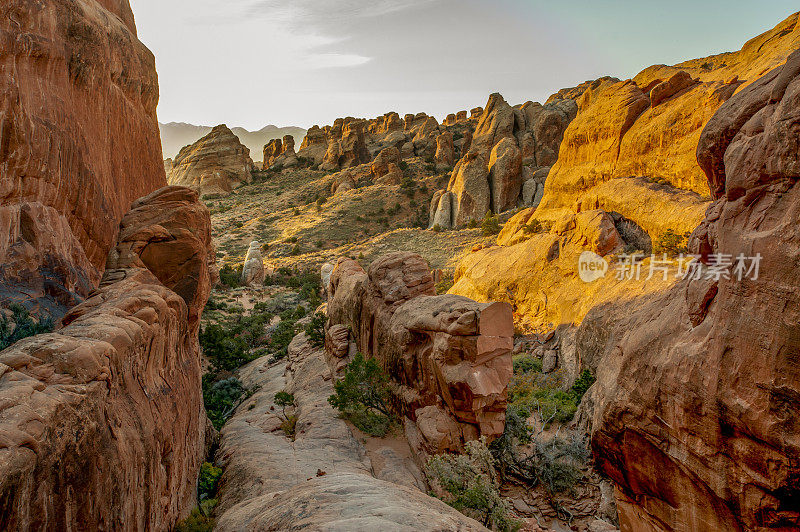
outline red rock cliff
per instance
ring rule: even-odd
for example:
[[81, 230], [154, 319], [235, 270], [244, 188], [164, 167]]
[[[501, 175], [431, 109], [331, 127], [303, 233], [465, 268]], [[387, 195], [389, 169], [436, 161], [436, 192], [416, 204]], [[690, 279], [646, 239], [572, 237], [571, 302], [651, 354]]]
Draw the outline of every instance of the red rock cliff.
[[0, 530], [170, 530], [178, 518], [186, 514], [194, 504], [197, 473], [205, 452], [206, 419], [201, 394], [201, 365], [197, 338], [200, 316], [216, 277], [209, 214], [194, 192], [180, 187], [166, 187], [136, 202], [121, 223], [118, 244], [108, 255], [108, 265], [99, 289], [62, 319], [65, 326], [56, 332], [24, 339], [0, 354]]
[[587, 397], [592, 406], [592, 443], [597, 463], [617, 484], [620, 522], [623, 531], [655, 530], [682, 531], [715, 530], [797, 530], [800, 524], [800, 271], [796, 266], [800, 252], [800, 158], [800, 50], [791, 55], [786, 65], [771, 71], [729, 99], [706, 125], [699, 142], [698, 157], [716, 200], [691, 239], [691, 247], [711, 264], [713, 254], [761, 256], [758, 279], [750, 274], [717, 280], [705, 278], [711, 266], [705, 265], [701, 280], [684, 280], [665, 293], [643, 298], [630, 304], [595, 309], [588, 315], [577, 336], [588, 365], [597, 366], [598, 382]]
[[106, 256], [114, 243], [118, 223], [130, 207], [132, 201], [166, 184], [156, 117], [158, 85], [153, 54], [137, 39], [132, 12], [127, 0], [48, 0], [37, 2], [22, 0], [2, 0], [0, 22], [0, 303], [38, 301], [51, 310], [63, 310], [81, 300], [100, 281]]

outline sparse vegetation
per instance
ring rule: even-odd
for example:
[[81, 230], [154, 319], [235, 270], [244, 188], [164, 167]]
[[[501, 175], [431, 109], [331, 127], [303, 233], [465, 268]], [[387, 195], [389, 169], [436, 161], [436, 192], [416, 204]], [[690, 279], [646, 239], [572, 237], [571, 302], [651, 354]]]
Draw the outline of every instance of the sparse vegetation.
[[294, 439], [296, 426], [298, 418], [297, 414], [286, 414], [286, 407], [295, 406], [295, 396], [285, 391], [280, 391], [274, 395], [274, 403], [281, 408], [281, 417], [283, 421], [281, 425], [281, 428], [288, 438]]
[[310, 323], [305, 327], [305, 332], [312, 346], [319, 348], [323, 348], [325, 341], [325, 330], [324, 330], [326, 319], [325, 315], [321, 313], [316, 313], [313, 317]]
[[335, 408], [339, 410], [342, 416], [349, 420], [360, 430], [374, 436], [384, 436], [388, 431], [393, 420], [389, 405], [389, 395], [388, 378], [383, 370], [374, 359], [367, 359], [359, 352], [345, 370], [344, 378], [334, 385], [335, 393], [329, 397], [328, 401]]
[[443, 271], [439, 281], [436, 285], [436, 291], [437, 295], [446, 294], [454, 285], [454, 272], [450, 270]]
[[492, 236], [500, 233], [501, 229], [499, 222], [498, 217], [490, 212], [487, 212], [481, 224], [481, 228], [483, 236]]
[[688, 240], [690, 233], [679, 234], [668, 228], [653, 245], [653, 253], [657, 255], [661, 255], [665, 253], [669, 256], [674, 256], [688, 253]]
[[501, 496], [499, 491], [498, 476], [495, 467], [496, 461], [487, 447], [484, 438], [479, 440], [468, 442], [465, 447], [465, 453], [460, 455], [444, 454], [435, 456], [428, 461], [425, 470], [429, 480], [441, 493], [440, 498], [457, 510], [493, 529], [503, 531], [518, 531], [522, 524], [510, 518], [508, 504]]
[[541, 221], [536, 219], [532, 219], [523, 228], [523, 233], [528, 235], [544, 233], [550, 231], [552, 227], [552, 222], [545, 221]]
[[53, 331], [53, 323], [51, 318], [41, 318], [36, 322], [30, 315], [29, 311], [22, 306], [17, 304], [13, 304], [8, 307], [12, 314], [10, 319], [0, 312], [0, 350], [5, 349], [20, 340], [28, 337]]

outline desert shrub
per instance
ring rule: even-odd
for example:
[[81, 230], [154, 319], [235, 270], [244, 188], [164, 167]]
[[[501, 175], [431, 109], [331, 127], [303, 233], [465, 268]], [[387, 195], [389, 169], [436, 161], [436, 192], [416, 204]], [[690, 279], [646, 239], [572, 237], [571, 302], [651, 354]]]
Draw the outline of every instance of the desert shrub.
[[691, 234], [687, 232], [682, 235], [676, 233], [671, 229], [667, 229], [653, 245], [653, 253], [657, 255], [661, 255], [665, 253], [671, 256], [688, 253], [688, 239]]
[[442, 231], [442, 229], [441, 225], [437, 223], [432, 228], [433, 231], [438, 233]]
[[533, 219], [527, 224], [523, 227], [523, 234], [538, 234], [548, 232], [552, 229], [552, 222]]
[[550, 495], [573, 492], [576, 484], [583, 476], [582, 466], [587, 462], [589, 455], [587, 447], [583, 439], [574, 434], [571, 438], [554, 437], [548, 441], [536, 443], [534, 467], [537, 479], [545, 488]]
[[527, 412], [526, 417], [535, 413], [541, 418], [541, 422], [545, 426], [554, 421], [563, 423], [571, 420], [576, 412], [579, 401], [574, 395], [561, 389], [562, 383], [560, 372], [547, 375], [531, 371], [514, 375], [509, 388], [509, 402]]
[[53, 322], [51, 318], [41, 318], [36, 322], [31, 317], [29, 311], [22, 306], [17, 304], [13, 304], [8, 307], [12, 314], [10, 319], [3, 314], [0, 314], [0, 350], [5, 349], [20, 340], [28, 337], [53, 331]]
[[321, 301], [320, 295], [321, 283], [318, 277], [314, 276], [313, 280], [307, 280], [303, 282], [299, 294], [302, 299], [309, 302], [312, 307], [315, 307], [319, 305]]
[[325, 330], [324, 330], [326, 319], [325, 315], [321, 313], [316, 313], [309, 324], [305, 327], [305, 332], [312, 346], [319, 348], [323, 348], [325, 341]]
[[350, 364], [346, 367], [343, 379], [335, 383], [334, 387], [335, 393], [328, 398], [329, 403], [361, 430], [370, 434], [380, 436], [385, 435], [388, 430], [393, 418], [389, 408], [389, 399], [390, 393], [387, 375], [374, 359], [366, 360], [362, 354], [358, 353]]
[[286, 414], [286, 407], [295, 405], [295, 396], [285, 391], [280, 391], [274, 395], [274, 403], [281, 408], [282, 415], [280, 416], [282, 419], [281, 428], [287, 437], [294, 439], [296, 430], [296, 426], [298, 418], [297, 414]]
[[230, 417], [241, 402], [246, 394], [245, 388], [237, 378], [232, 377], [214, 382], [214, 374], [205, 374], [202, 383], [204, 404], [209, 418], [216, 429], [220, 430], [229, 417]]
[[209, 359], [214, 369], [232, 371], [250, 361], [247, 342], [232, 329], [219, 324], [211, 324], [200, 330], [199, 340], [205, 356]]
[[230, 288], [236, 288], [240, 286], [241, 277], [243, 266], [243, 264], [233, 266], [230, 264], [225, 264], [219, 271], [220, 279], [220, 283]]
[[479, 223], [478, 221], [474, 219], [470, 219], [467, 224], [467, 228], [472, 229], [478, 228], [480, 224]]
[[403, 177], [401, 184], [401, 188], [406, 195], [410, 198], [413, 198], [416, 193], [417, 185], [416, 181], [410, 176]]
[[269, 346], [272, 351], [276, 359], [282, 359], [287, 355], [288, 347], [296, 333], [296, 319], [282, 319], [282, 321], [278, 323], [270, 338]]
[[501, 229], [497, 216], [493, 215], [489, 212], [487, 212], [481, 224], [481, 228], [483, 236], [490, 236], [495, 235], [500, 233]]
[[586, 368], [580, 375], [571, 388], [570, 392], [579, 404], [589, 388], [593, 385], [597, 378]]
[[215, 519], [206, 515], [200, 507], [195, 507], [189, 516], [175, 525], [174, 532], [213, 532], [216, 524]]
[[398, 162], [398, 167], [401, 171], [405, 172], [409, 167], [408, 163], [405, 161], [402, 161]]
[[201, 501], [214, 499], [216, 496], [219, 480], [222, 476], [223, 470], [208, 462], [204, 462], [201, 466], [198, 482], [198, 499]]
[[287, 417], [285, 410], [287, 406], [295, 406], [295, 400], [294, 395], [285, 391], [281, 391], [276, 393], [274, 397], [274, 403], [281, 408], [283, 418], [286, 419]]
[[205, 307], [206, 310], [228, 310], [228, 305], [224, 302], [218, 301], [212, 297], [208, 301]]
[[426, 465], [425, 472], [432, 484], [439, 487], [443, 493], [442, 500], [464, 514], [481, 522], [487, 527], [503, 531], [518, 530], [521, 525], [510, 517], [506, 501], [501, 497], [498, 487], [494, 458], [486, 446], [484, 437], [480, 440], [468, 442], [465, 447], [465, 453], [460, 455], [443, 454], [432, 457]]
[[528, 354], [515, 356], [513, 362], [513, 370], [514, 374], [541, 373], [542, 369], [542, 360]]

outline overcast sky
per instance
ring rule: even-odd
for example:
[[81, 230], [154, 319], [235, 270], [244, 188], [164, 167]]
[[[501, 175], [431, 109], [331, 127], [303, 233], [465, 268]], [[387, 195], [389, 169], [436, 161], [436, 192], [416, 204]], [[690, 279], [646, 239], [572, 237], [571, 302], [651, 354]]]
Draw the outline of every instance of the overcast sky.
[[325, 125], [342, 116], [374, 117], [389, 111], [404, 113], [426, 112], [441, 118], [448, 113], [483, 105], [491, 92], [499, 91], [513, 104], [528, 100], [541, 101], [556, 90], [607, 74], [626, 79], [653, 63], [674, 63], [687, 59], [740, 48], [746, 40], [770, 28], [798, 9], [797, 0], [742, 1], [738, 0], [548, 0], [131, 0], [140, 39], [155, 53], [162, 95], [158, 111], [161, 122], [181, 121], [204, 125], [226, 124], [255, 130], [267, 125]]

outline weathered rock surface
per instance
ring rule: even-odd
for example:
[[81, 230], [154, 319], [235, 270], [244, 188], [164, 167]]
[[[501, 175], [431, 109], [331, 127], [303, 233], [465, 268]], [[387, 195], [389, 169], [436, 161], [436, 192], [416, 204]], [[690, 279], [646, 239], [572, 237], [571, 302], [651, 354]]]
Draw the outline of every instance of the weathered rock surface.
[[800, 446], [797, 439], [800, 389], [800, 364], [797, 359], [799, 331], [800, 281], [794, 259], [800, 252], [800, 233], [796, 222], [800, 201], [798, 151], [800, 143], [800, 52], [796, 52], [783, 67], [777, 68], [730, 98], [707, 124], [699, 142], [698, 158], [718, 199], [690, 241], [693, 253], [710, 254], [761, 256], [759, 277], [705, 278], [711, 266], [705, 266], [701, 280], [683, 280], [669, 291], [589, 313], [577, 336], [581, 351], [591, 355], [585, 363], [597, 369], [598, 384], [590, 391], [592, 442], [597, 464], [616, 482], [621, 530], [788, 530], [796, 528], [800, 515], [796, 502]]
[[159, 91], [153, 55], [137, 38], [132, 12], [127, 1], [106, 2], [51, 0], [33, 3], [21, 0], [4, 1], [0, 21], [0, 153], [0, 306], [16, 301], [58, 316], [80, 301], [99, 283], [108, 252], [114, 244], [118, 224], [133, 200], [166, 184], [160, 147], [156, 113]]
[[[394, 480], [403, 480], [405, 486], [372, 476], [375, 469], [364, 446], [353, 435], [347, 425], [327, 403], [327, 397], [334, 392], [324, 351], [313, 349], [302, 333], [295, 338], [289, 348], [289, 362], [271, 365], [260, 359], [241, 369], [240, 378], [247, 387], [261, 386], [227, 423], [222, 432], [222, 444], [219, 455], [225, 470], [222, 482], [218, 524], [218, 530], [286, 530], [304, 528], [315, 530], [486, 530], [477, 523], [414, 487], [414, 474], [403, 466], [391, 471]], [[281, 420], [272, 409], [274, 394], [283, 389], [295, 395], [298, 420], [294, 442], [280, 430]]]
[[263, 258], [261, 252], [261, 244], [257, 241], [253, 241], [249, 246], [243, 266], [241, 277], [241, 284], [247, 286], [257, 286], [263, 284], [265, 279], [266, 274], [263, 262]]
[[242, 144], [234, 133], [223, 124], [213, 128], [211, 132], [192, 145], [184, 147], [174, 159], [172, 168], [168, 176], [168, 182], [173, 185], [185, 186], [198, 191], [201, 195], [214, 194], [229, 194], [236, 186], [252, 181], [252, 173], [255, 168], [250, 156], [249, 149]]
[[505, 304], [480, 304], [459, 296], [435, 296], [434, 283], [427, 263], [417, 254], [399, 252], [387, 255], [373, 262], [367, 273], [353, 260], [341, 258], [332, 275], [328, 305], [329, 327], [342, 324], [351, 328], [358, 349], [367, 357], [377, 359], [392, 378], [398, 413], [407, 419], [406, 430], [415, 450], [425, 453], [459, 450], [465, 442], [485, 435], [490, 441], [503, 433], [508, 383], [512, 373], [511, 351], [513, 344], [512, 308]]
[[197, 193], [178, 187], [167, 187], [137, 201], [121, 222], [118, 243], [109, 254], [101, 286], [63, 318], [64, 327], [53, 333], [27, 338], [0, 353], [0, 524], [3, 530], [36, 530], [169, 529], [194, 506], [197, 473], [205, 452], [206, 419], [201, 394], [201, 372], [198, 339], [199, 319], [216, 276], [208, 210], [198, 201]]

